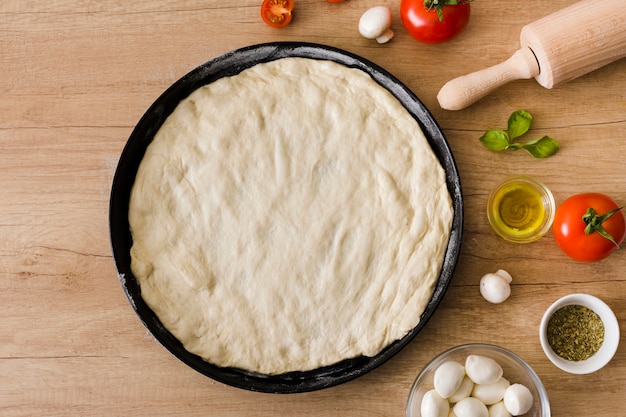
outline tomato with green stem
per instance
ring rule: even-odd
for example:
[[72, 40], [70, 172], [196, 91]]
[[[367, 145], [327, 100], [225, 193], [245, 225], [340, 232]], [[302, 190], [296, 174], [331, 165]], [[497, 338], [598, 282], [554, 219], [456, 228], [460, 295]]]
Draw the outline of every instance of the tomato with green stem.
[[264, 22], [270, 26], [277, 28], [284, 28], [292, 21], [292, 14], [294, 7], [294, 0], [263, 0], [261, 7], [261, 16]]
[[436, 44], [445, 42], [454, 38], [465, 29], [468, 24], [470, 17], [470, 2], [473, 0], [402, 0], [400, 6], [400, 14], [403, 25], [411, 36], [418, 41], [428, 44]]
[[623, 241], [626, 234], [626, 220], [621, 208], [612, 198], [600, 193], [587, 193], [575, 195], [565, 200], [557, 209], [553, 223], [553, 234], [556, 242], [566, 255], [575, 260], [583, 262], [594, 262], [604, 259], [617, 249]]

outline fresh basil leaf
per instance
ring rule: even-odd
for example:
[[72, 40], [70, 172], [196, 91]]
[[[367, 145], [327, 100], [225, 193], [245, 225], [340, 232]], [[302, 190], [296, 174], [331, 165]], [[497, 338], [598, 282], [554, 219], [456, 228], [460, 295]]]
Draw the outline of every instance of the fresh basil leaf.
[[506, 149], [508, 150], [515, 151], [516, 151], [524, 147], [524, 145], [520, 143], [512, 143], [508, 145]]
[[524, 110], [517, 110], [511, 114], [508, 120], [508, 130], [487, 130], [480, 139], [484, 146], [494, 151], [502, 151], [507, 150], [512, 151], [516, 151], [523, 148], [531, 155], [536, 158], [546, 158], [554, 154], [559, 150], [560, 146], [557, 141], [547, 136], [526, 143], [514, 142], [514, 139], [527, 133], [530, 128], [532, 121], [532, 115]]
[[501, 130], [488, 130], [480, 139], [481, 143], [486, 147], [494, 151], [501, 151], [506, 149], [509, 145], [509, 137], [505, 131]]
[[522, 147], [535, 158], [546, 158], [556, 153], [560, 148], [559, 142], [548, 136], [542, 136], [544, 137], [528, 142]]
[[508, 133], [511, 140], [521, 136], [526, 133], [529, 129], [531, 125], [532, 121], [532, 115], [524, 110], [518, 110], [511, 114], [508, 120]]

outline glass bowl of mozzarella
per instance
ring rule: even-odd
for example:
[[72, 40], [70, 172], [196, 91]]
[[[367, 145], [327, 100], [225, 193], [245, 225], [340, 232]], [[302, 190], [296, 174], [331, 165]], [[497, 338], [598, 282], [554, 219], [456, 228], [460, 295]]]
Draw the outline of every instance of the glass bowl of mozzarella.
[[406, 409], [406, 417], [506, 417], [515, 416], [538, 417], [550, 417], [550, 407], [547, 393], [540, 379], [531, 367], [521, 358], [507, 349], [493, 345], [473, 343], [457, 346], [440, 353], [425, 366], [414, 381], [409, 394]]

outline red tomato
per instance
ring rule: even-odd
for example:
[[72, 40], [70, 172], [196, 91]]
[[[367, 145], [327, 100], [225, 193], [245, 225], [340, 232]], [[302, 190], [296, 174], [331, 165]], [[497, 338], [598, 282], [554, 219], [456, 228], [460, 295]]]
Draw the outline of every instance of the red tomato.
[[[450, 4], [445, 0], [440, 0], [441, 5], [428, 7], [423, 0], [402, 0], [400, 6], [400, 14], [403, 25], [412, 37], [421, 42], [429, 44], [436, 44], [446, 42], [457, 36], [468, 24], [470, 17], [470, 4], [464, 0], [452, 0], [452, 3], [458, 4]], [[438, 8], [440, 8], [441, 18], [438, 12]]]
[[624, 215], [617, 203], [608, 196], [598, 193], [587, 193], [575, 195], [565, 200], [557, 209], [553, 224], [553, 232], [557, 245], [572, 259], [583, 262], [594, 262], [605, 258], [611, 253], [618, 248], [623, 241], [626, 233], [626, 224]]
[[292, 19], [292, 12], [294, 8], [294, 0], [264, 0], [261, 7], [261, 16], [264, 22], [273, 27], [278, 28], [282, 28], [288, 25]]
[[340, 3], [344, 1], [345, 0], [326, 0], [330, 3]]

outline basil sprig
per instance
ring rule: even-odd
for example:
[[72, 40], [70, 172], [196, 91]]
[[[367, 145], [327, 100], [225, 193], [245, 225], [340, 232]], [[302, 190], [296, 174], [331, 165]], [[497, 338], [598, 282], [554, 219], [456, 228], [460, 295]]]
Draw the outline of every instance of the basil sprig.
[[560, 146], [558, 142], [549, 136], [545, 136], [525, 143], [514, 142], [514, 140], [526, 134], [530, 128], [532, 121], [532, 115], [524, 110], [519, 110], [512, 113], [509, 118], [507, 131], [496, 129], [486, 131], [480, 139], [481, 143], [486, 147], [494, 151], [500, 151], [509, 150], [514, 151], [523, 149], [536, 158], [546, 158], [554, 154], [559, 150]]

